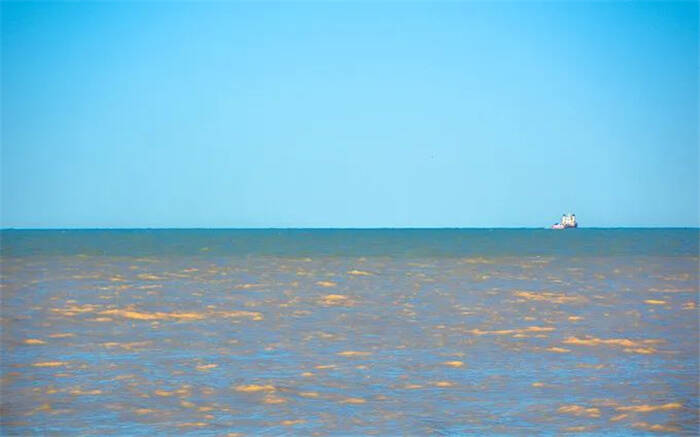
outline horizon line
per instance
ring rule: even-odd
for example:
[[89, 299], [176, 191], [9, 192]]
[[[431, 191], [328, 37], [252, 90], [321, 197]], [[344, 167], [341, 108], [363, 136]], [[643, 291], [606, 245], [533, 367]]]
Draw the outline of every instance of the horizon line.
[[[449, 226], [399, 227], [305, 227], [281, 227], [272, 226], [268, 227], [1, 227], [0, 232], [9, 231], [128, 231], [151, 230], [155, 231], [166, 230], [553, 230], [549, 226], [545, 227], [519, 226], [473, 226], [469, 227]], [[663, 225], [659, 226], [580, 226], [573, 229], [689, 229], [700, 230], [700, 225], [696, 226], [674, 226]]]

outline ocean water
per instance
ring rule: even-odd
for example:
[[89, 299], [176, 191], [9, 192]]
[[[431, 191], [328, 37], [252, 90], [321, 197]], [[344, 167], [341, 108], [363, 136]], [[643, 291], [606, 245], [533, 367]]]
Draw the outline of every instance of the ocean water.
[[699, 229], [446, 230], [169, 230], [1, 231], [1, 294], [0, 433], [4, 435], [394, 435], [673, 434], [698, 435], [698, 251]]

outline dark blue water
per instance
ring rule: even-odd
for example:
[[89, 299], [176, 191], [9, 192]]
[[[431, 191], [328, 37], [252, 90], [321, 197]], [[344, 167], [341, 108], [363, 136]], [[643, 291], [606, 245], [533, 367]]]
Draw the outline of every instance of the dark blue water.
[[3, 435], [423, 435], [538, 435], [565, 434], [602, 435], [698, 434], [698, 229], [452, 230], [227, 230], [1, 231], [1, 295], [0, 430]]
[[634, 229], [571, 229], [563, 231], [554, 231], [546, 229], [350, 229], [324, 229], [194, 230], [10, 230], [2, 231], [0, 242], [3, 254], [14, 256], [83, 254], [120, 256], [151, 255], [196, 255], [200, 254], [229, 256], [252, 255], [287, 256], [378, 256], [411, 257], [432, 256], [443, 257], [480, 256], [593, 256], [638, 255], [680, 256], [697, 255], [699, 250], [700, 230], [676, 228], [658, 229]]

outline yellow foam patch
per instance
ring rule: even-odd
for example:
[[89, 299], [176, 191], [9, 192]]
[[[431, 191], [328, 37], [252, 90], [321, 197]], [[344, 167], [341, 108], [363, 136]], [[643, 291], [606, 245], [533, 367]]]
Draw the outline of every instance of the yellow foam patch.
[[652, 305], [663, 305], [667, 303], [667, 301], [662, 300], [648, 299], [643, 301], [645, 302], [644, 303]]
[[282, 425], [285, 426], [291, 426], [305, 423], [306, 421], [301, 419], [298, 419], [294, 420], [285, 420], [279, 423]]
[[617, 422], [622, 420], [628, 417], [628, 414], [620, 414], [608, 419], [612, 422]]
[[457, 368], [459, 367], [463, 367], [464, 365], [465, 364], [461, 361], [448, 361], [441, 363], [444, 365]]
[[447, 381], [439, 381], [434, 383], [434, 385], [438, 387], [450, 387], [454, 386], [454, 383]]
[[42, 340], [38, 339], [27, 339], [23, 341], [24, 344], [33, 345], [37, 345], [46, 344], [46, 342]]

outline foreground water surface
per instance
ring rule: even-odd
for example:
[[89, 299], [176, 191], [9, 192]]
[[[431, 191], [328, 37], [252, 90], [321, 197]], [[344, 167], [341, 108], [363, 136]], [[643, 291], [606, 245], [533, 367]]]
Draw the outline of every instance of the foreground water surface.
[[698, 434], [698, 230], [576, 230], [558, 232], [541, 230], [188, 231], [2, 231], [1, 380], [2, 434], [127, 435], [189, 433], [195, 435], [238, 435], [555, 434]]

